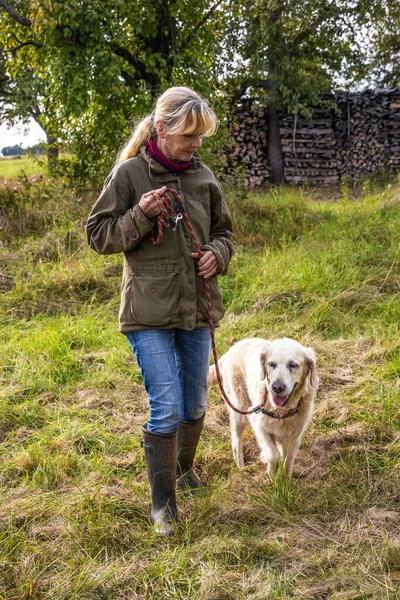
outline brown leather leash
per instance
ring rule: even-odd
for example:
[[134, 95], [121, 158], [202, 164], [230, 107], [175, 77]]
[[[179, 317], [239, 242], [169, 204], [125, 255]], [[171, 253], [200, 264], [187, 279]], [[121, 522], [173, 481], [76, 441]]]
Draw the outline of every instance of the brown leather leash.
[[[152, 234], [151, 240], [154, 246], [160, 244], [163, 234], [164, 227], [171, 227], [175, 231], [180, 219], [184, 221], [198, 254], [198, 258], [202, 258], [202, 252], [184, 205], [182, 197], [177, 190], [168, 187], [162, 195], [155, 193], [153, 194], [157, 201], [160, 209], [160, 212], [155, 221], [155, 228]], [[243, 415], [248, 415], [261, 412], [264, 414], [276, 419], [282, 419], [297, 413], [300, 408], [302, 397], [296, 408], [284, 415], [280, 416], [263, 408], [267, 402], [268, 392], [266, 387], [262, 404], [254, 406], [248, 410], [241, 410], [234, 406], [229, 399], [224, 389], [220, 372], [219, 367], [215, 341], [215, 329], [212, 317], [212, 311], [211, 292], [208, 278], [204, 277], [207, 301], [208, 317], [216, 375], [219, 387], [222, 395], [225, 401], [232, 410]], [[169, 193], [176, 197], [175, 208], [172, 207], [172, 200]]]

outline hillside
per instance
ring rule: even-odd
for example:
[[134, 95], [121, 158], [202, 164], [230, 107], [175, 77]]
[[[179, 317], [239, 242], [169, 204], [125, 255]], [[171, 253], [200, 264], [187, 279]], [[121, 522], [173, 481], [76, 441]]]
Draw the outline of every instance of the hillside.
[[292, 337], [316, 350], [320, 385], [315, 412], [297, 459], [292, 482], [268, 481], [251, 432], [245, 438], [246, 467], [240, 472], [233, 463], [227, 410], [215, 388], [210, 391], [208, 413], [199, 451], [198, 472], [209, 487], [204, 497], [194, 500], [178, 496], [180, 526], [176, 536], [168, 540], [155, 538], [148, 524], [150, 501], [139, 431], [147, 416], [147, 402], [138, 368], [124, 337], [116, 331], [122, 256], [98, 256], [86, 247], [83, 226], [96, 194], [79, 195], [59, 182], [41, 179], [33, 183], [11, 183], [0, 187], [0, 338], [0, 466], [0, 599], [94, 600], [266, 600], [306, 599], [311, 600], [394, 600], [400, 597], [400, 520], [399, 516], [400, 312], [400, 186], [328, 193], [289, 188], [258, 195], [228, 189], [227, 196], [235, 222], [237, 250], [227, 276], [221, 279], [227, 313], [216, 335], [220, 355], [235, 341], [247, 337]]

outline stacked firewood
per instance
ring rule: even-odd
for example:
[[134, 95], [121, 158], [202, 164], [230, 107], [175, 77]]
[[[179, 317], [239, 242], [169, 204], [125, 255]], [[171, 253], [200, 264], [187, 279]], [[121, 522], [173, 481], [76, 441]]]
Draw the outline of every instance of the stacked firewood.
[[[314, 108], [311, 119], [295, 115], [280, 115], [280, 126], [285, 178], [288, 183], [330, 184], [339, 182], [342, 177], [357, 179], [364, 173], [370, 173], [380, 168], [400, 169], [400, 89], [386, 92], [366, 90], [360, 93], [349, 93], [326, 97], [333, 104], [333, 108]], [[228, 165], [226, 172], [233, 175], [243, 171], [245, 183], [249, 188], [259, 187], [268, 182], [270, 171], [267, 154], [267, 115], [265, 109], [246, 98], [235, 112], [231, 127], [231, 140], [226, 153]]]
[[335, 97], [338, 109], [334, 117], [334, 126], [341, 164], [340, 171], [341, 176], [347, 176], [352, 179], [357, 179], [364, 173], [369, 173], [383, 167], [387, 164], [387, 153], [385, 145], [387, 130], [387, 120], [389, 100], [387, 95], [366, 90], [362, 93], [345, 94]]
[[235, 176], [242, 171], [245, 186], [250, 188], [261, 187], [267, 182], [270, 174], [270, 168], [268, 163], [267, 150], [267, 120], [264, 108], [258, 108], [254, 106], [252, 100], [245, 100], [235, 113], [234, 118], [230, 126], [231, 132], [231, 137], [226, 152], [227, 161], [228, 165], [226, 171], [227, 175]]
[[281, 119], [280, 126], [282, 148], [284, 155], [284, 165], [285, 181], [289, 183], [301, 183], [310, 182], [318, 184], [338, 183], [339, 179], [340, 161], [337, 154], [337, 147], [332, 120], [331, 111], [326, 109], [318, 108], [313, 111], [312, 119], [307, 119], [295, 116], [286, 116]]
[[388, 99], [389, 101], [389, 113], [387, 125], [387, 139], [386, 143], [389, 163], [392, 169], [400, 169], [400, 90], [395, 90]]

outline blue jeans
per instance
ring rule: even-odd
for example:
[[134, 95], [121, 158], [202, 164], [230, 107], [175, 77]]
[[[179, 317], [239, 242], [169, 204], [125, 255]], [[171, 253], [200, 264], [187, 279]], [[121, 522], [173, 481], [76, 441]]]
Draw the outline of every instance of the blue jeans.
[[126, 336], [131, 346], [141, 370], [150, 405], [150, 416], [147, 423], [148, 430], [160, 433], [175, 433], [178, 429], [180, 420], [195, 421], [202, 417], [206, 408], [207, 382], [211, 348], [211, 336], [208, 328], [198, 328], [191, 331], [180, 329], [160, 329], [129, 332]]

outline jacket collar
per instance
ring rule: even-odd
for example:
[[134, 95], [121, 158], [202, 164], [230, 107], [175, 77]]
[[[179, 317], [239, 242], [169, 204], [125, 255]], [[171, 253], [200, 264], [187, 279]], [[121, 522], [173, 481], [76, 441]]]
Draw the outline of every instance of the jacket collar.
[[[140, 147], [140, 156], [148, 163], [150, 171], [157, 175], [166, 174], [171, 175], [171, 172], [164, 166], [160, 164], [151, 157], [148, 152], [145, 146]], [[199, 155], [198, 155], [196, 151], [193, 155], [192, 160], [193, 165], [184, 172], [186, 173], [197, 173], [201, 171], [204, 165]]]

